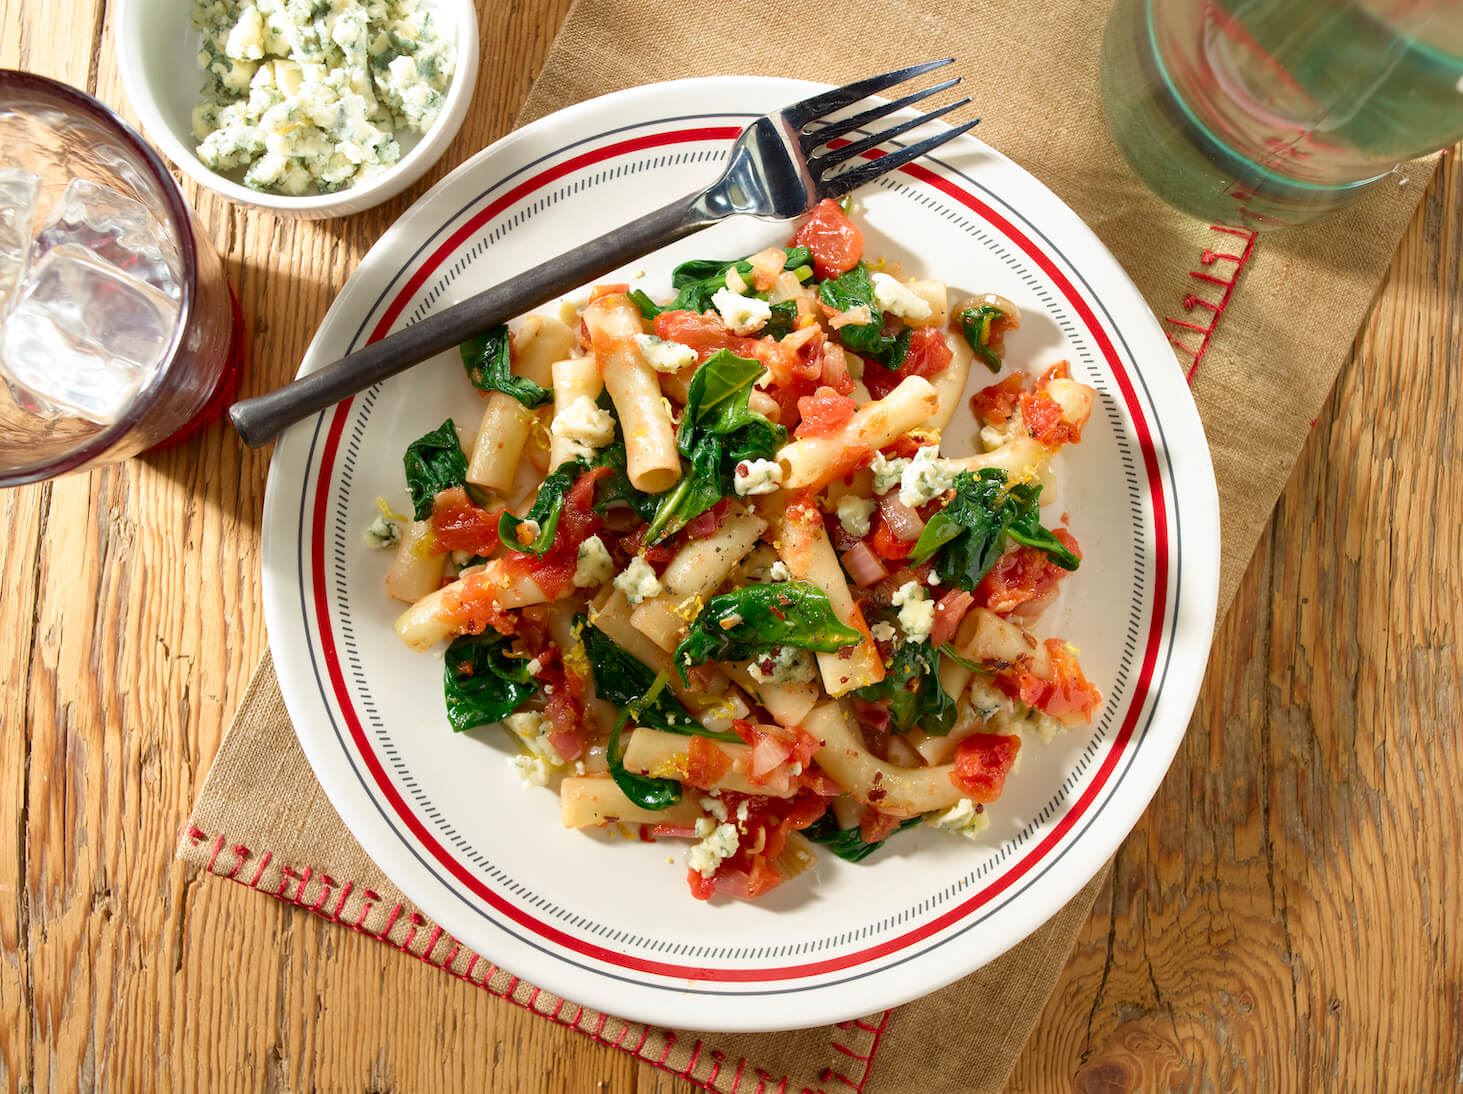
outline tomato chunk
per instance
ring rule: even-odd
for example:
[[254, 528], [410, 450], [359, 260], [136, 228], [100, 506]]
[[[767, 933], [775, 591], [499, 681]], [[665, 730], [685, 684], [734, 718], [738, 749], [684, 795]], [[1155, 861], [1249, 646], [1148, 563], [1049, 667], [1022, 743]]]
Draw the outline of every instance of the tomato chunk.
[[962, 739], [957, 746], [951, 780], [960, 791], [976, 803], [988, 804], [997, 800], [1003, 791], [1005, 780], [1015, 762], [1022, 740], [1016, 736], [976, 733]]
[[1081, 440], [1081, 426], [1068, 422], [1063, 416], [1061, 408], [1052, 398], [1043, 391], [1020, 395], [1020, 404], [1024, 423], [1032, 437], [1048, 448], [1055, 449]]
[[[1024, 605], [1037, 606], [1054, 594], [1058, 584], [1068, 572], [1053, 561], [1046, 551], [1027, 546], [1018, 546], [1005, 552], [975, 589], [975, 603], [1003, 616]], [[1081, 553], [1076, 539], [1066, 529], [1056, 528], [1053, 534], [1080, 559]]]
[[485, 509], [472, 503], [462, 487], [453, 487], [438, 494], [434, 500], [431, 521], [433, 533], [439, 546], [446, 551], [462, 550], [483, 557], [492, 555], [500, 545], [498, 526], [503, 508]]
[[836, 201], [825, 199], [813, 211], [799, 229], [794, 239], [795, 245], [807, 247], [812, 254], [816, 276], [822, 281], [853, 269], [863, 255], [864, 243], [862, 232], [848, 217]]
[[1001, 426], [1006, 424], [1017, 406], [1024, 390], [1024, 376], [1016, 372], [996, 384], [990, 385], [975, 393], [970, 400], [972, 412], [979, 419], [988, 425]]
[[908, 352], [899, 370], [901, 376], [915, 375], [928, 378], [938, 375], [948, 367], [953, 358], [953, 353], [943, 334], [935, 328], [920, 328], [912, 332]]
[[801, 397], [797, 401], [800, 419], [794, 435], [799, 438], [826, 435], [836, 431], [853, 417], [857, 406], [853, 399], [827, 386], [821, 386], [811, 395]]

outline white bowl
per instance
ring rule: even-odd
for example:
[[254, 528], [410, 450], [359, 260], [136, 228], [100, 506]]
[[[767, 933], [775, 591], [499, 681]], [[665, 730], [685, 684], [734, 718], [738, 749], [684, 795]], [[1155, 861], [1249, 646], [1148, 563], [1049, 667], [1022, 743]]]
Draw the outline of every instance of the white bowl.
[[443, 154], [464, 120], [476, 79], [479, 60], [478, 20], [473, 0], [430, 0], [430, 6], [455, 29], [455, 69], [441, 113], [426, 134], [403, 133], [397, 137], [403, 154], [396, 164], [369, 179], [335, 193], [303, 196], [272, 194], [251, 189], [205, 166], [195, 155], [190, 113], [201, 97], [203, 73], [196, 62], [202, 35], [191, 23], [192, 0], [122, 0], [118, 18], [118, 59], [123, 85], [145, 131], [169, 159], [201, 185], [239, 203], [267, 209], [282, 215], [313, 219], [351, 215], [391, 199], [420, 178]]

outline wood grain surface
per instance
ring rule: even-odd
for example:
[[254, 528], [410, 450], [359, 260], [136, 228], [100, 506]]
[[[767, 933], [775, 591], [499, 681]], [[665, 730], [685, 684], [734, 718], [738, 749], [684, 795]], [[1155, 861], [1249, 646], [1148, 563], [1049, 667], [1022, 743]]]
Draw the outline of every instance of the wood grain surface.
[[[1450, 156], [1405, 239], [1360, 341], [1311, 437], [1216, 644], [1207, 684], [1187, 740], [1151, 809], [1118, 854], [1115, 871], [1012, 1079], [1016, 1090], [1455, 1089], [1463, 1080], [1460, 827], [1463, 583], [1463, 455], [1457, 421], [1463, 410], [1463, 172]], [[218, 424], [178, 449], [0, 497], [0, 944], [0, 1073], [7, 1089], [668, 1090], [685, 1085], [356, 936], [234, 886], [188, 876], [170, 857], [175, 839], [264, 642], [256, 539], [267, 462]], [[248, 213], [183, 184], [227, 264], [252, 330], [246, 394], [286, 380], [339, 287], [381, 230], [448, 168], [507, 130], [567, 6], [567, 0], [482, 4], [483, 68], [473, 112], [441, 165], [403, 198], [341, 223], [304, 223]], [[90, 90], [131, 118], [116, 72], [110, 6], [98, 0], [0, 0], [0, 65], [41, 72]]]

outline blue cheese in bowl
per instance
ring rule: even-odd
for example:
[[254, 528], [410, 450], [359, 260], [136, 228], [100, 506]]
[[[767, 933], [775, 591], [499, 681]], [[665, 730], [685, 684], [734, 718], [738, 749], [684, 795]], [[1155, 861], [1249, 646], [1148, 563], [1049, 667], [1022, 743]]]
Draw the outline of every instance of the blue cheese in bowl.
[[296, 196], [340, 191], [389, 167], [402, 157], [398, 135], [427, 132], [441, 111], [455, 63], [452, 41], [439, 35], [439, 17], [423, 0], [195, 0], [193, 22], [203, 35], [199, 58], [206, 80], [192, 119], [199, 159], [214, 172], [242, 175], [242, 182], [253, 189]]

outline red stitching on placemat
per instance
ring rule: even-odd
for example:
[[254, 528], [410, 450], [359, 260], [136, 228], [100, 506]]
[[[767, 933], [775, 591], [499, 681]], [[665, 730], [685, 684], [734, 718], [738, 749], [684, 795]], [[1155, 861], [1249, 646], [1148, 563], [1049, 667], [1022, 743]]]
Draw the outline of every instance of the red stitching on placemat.
[[[573, 1019], [563, 1018], [564, 999], [551, 1011], [540, 1011], [534, 1005], [541, 991], [537, 987], [523, 1003], [512, 997], [521, 980], [515, 975], [501, 991], [489, 983], [497, 967], [473, 952], [462, 973], [451, 967], [462, 947], [455, 938], [441, 963], [432, 960], [432, 954], [445, 932], [435, 924], [420, 955], [409, 949], [420, 929], [429, 922], [417, 912], [410, 912], [408, 935], [399, 945], [388, 937], [406, 908], [399, 902], [392, 907], [381, 931], [369, 931], [364, 924], [372, 909], [381, 901], [381, 896], [369, 887], [361, 890], [362, 908], [353, 921], [342, 918], [349, 894], [357, 889], [355, 881], [345, 881], [332, 910], [325, 907], [329, 891], [340, 882], [308, 865], [299, 870], [282, 864], [280, 884], [273, 890], [259, 888], [266, 868], [273, 858], [272, 851], [263, 851], [252, 879], [246, 880], [238, 876], [244, 862], [254, 853], [242, 843], [230, 848], [237, 858], [230, 870], [218, 869], [218, 857], [227, 843], [224, 834], [213, 838], [207, 871], [317, 915], [326, 920], [382, 942], [438, 970], [563, 1027], [571, 1029], [607, 1047], [628, 1053], [647, 1065], [681, 1077], [703, 1089], [714, 1091], [727, 1056], [718, 1049], [711, 1049], [712, 1069], [704, 1081], [693, 1075], [706, 1046], [698, 1037], [684, 1068], [674, 1068], [667, 1062], [676, 1040], [670, 1030], [663, 1033], [666, 1043], [659, 1060], [640, 1055], [650, 1035], [650, 1028], [642, 1024], [642, 1035], [634, 1047], [624, 1044], [631, 1027], [627, 1023], [613, 1040], [602, 1035], [609, 1015], [599, 1012], [593, 1030], [579, 1026], [586, 1009], [578, 1005]], [[838, 1023], [837, 1028], [851, 1033], [854, 1029], [873, 1036], [865, 1055], [838, 1041], [831, 1042], [831, 1048], [865, 1063], [862, 1075], [857, 1080], [827, 1067], [820, 1077], [823, 1081], [835, 1080], [862, 1094], [891, 1012], [885, 1011], [879, 1026], [871, 1026], [861, 1020]], [[790, 1076], [775, 1077], [755, 1065], [759, 1092], [775, 1081], [774, 1094], [784, 1094], [789, 1088]], [[303, 899], [309, 881], [318, 875], [324, 890], [322, 897], [309, 905]], [[739, 1057], [730, 1092], [736, 1094], [749, 1061]], [[209, 840], [208, 833], [191, 826], [186, 835], [195, 846]], [[488, 968], [481, 980], [472, 976], [481, 960]], [[299, 881], [292, 896], [286, 892], [290, 881]], [[824, 1094], [804, 1086], [801, 1094]]]
[[[1199, 263], [1206, 268], [1222, 261], [1232, 263], [1226, 278], [1203, 270], [1190, 270], [1190, 277], [1202, 283], [1217, 286], [1222, 290], [1217, 301], [1194, 292], [1186, 293], [1180, 302], [1186, 314], [1201, 310], [1208, 313], [1207, 322], [1201, 323], [1173, 316], [1165, 316], [1164, 322], [1169, 326], [1168, 336], [1171, 344], [1191, 360], [1184, 375], [1191, 384], [1229, 305], [1241, 274], [1252, 256], [1258, 236], [1253, 230], [1221, 225], [1210, 225], [1211, 231], [1232, 236], [1244, 241], [1240, 253], [1206, 248], [1200, 254]], [[1180, 332], [1190, 332], [1199, 336], [1197, 342]]]

